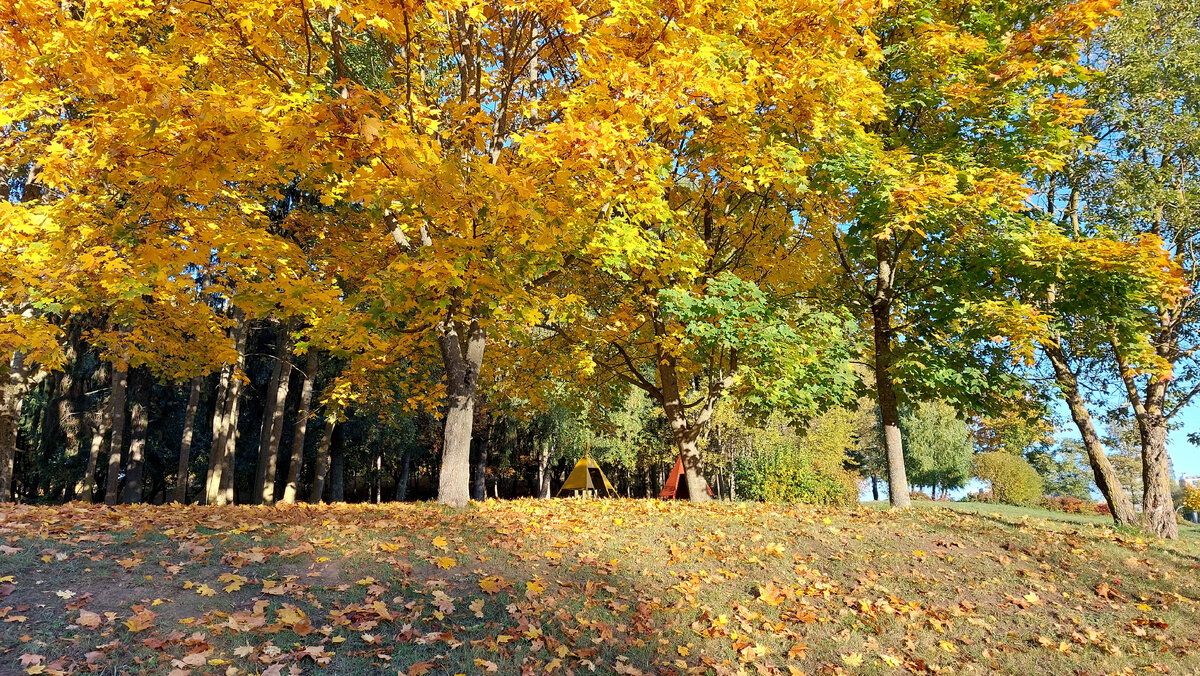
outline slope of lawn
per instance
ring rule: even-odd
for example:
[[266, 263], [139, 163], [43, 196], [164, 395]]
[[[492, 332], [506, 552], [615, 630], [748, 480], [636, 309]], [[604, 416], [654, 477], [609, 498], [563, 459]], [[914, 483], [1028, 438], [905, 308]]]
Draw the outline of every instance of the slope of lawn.
[[1150, 541], [1091, 520], [984, 505], [922, 506], [904, 514], [874, 508], [838, 509], [726, 503], [703, 506], [645, 501], [491, 501], [454, 513], [430, 504], [246, 507], [0, 506], [0, 674], [40, 673], [153, 674], [646, 674], [1107, 673], [1138, 670], [1193, 674], [1200, 663], [1196, 629], [1200, 615], [1200, 542], [1191, 528], [1179, 542]]

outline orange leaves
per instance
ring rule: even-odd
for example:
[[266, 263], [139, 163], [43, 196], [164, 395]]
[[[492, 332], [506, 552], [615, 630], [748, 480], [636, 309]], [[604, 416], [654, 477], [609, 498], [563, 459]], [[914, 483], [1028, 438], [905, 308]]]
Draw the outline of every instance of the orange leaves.
[[770, 606], [776, 607], [782, 604], [788, 597], [787, 592], [783, 589], [777, 587], [772, 583], [768, 583], [767, 585], [759, 587], [758, 599]]
[[130, 631], [135, 633], [146, 630], [154, 626], [154, 622], [157, 614], [141, 606], [133, 606], [135, 614], [123, 623]]
[[494, 595], [511, 584], [499, 576], [492, 575], [484, 578], [479, 581], [480, 588], [485, 594]]

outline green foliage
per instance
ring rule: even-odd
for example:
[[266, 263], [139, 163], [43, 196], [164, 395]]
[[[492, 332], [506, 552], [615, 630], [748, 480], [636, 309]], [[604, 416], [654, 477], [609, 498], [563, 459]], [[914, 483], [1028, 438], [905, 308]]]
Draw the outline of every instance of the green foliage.
[[740, 426], [722, 429], [727, 444], [741, 444], [742, 450], [734, 456], [733, 470], [739, 498], [769, 502], [799, 502], [813, 504], [850, 504], [857, 500], [858, 475], [845, 469], [849, 451], [854, 447], [854, 413], [838, 408], [817, 417], [801, 430], [791, 426], [781, 414], [772, 415], [758, 427], [742, 420]]
[[683, 345], [700, 363], [718, 361], [721, 354], [736, 350], [739, 381], [735, 394], [747, 412], [762, 416], [783, 408], [803, 420], [828, 406], [849, 404], [857, 379], [850, 367], [850, 356], [857, 347], [849, 338], [858, 331], [854, 323], [840, 314], [787, 305], [772, 298], [758, 285], [726, 271], [707, 282], [702, 296], [675, 289], [661, 289], [658, 297], [664, 314], [682, 323]]
[[1091, 471], [1087, 464], [1081, 442], [1074, 440], [1066, 440], [1056, 447], [1042, 445], [1025, 453], [1025, 457], [1043, 479], [1046, 495], [1090, 500]]
[[1043, 495], [1043, 482], [1041, 477], [1030, 463], [1021, 457], [1003, 452], [988, 452], [976, 455], [972, 467], [973, 477], [989, 482], [994, 498], [1003, 503], [1020, 506], [1034, 506], [1041, 502]]
[[920, 403], [901, 412], [900, 424], [905, 440], [904, 449], [906, 466], [911, 485], [926, 486], [943, 490], [955, 489], [964, 486], [969, 476], [974, 449], [965, 420], [960, 418], [954, 408], [943, 402]]

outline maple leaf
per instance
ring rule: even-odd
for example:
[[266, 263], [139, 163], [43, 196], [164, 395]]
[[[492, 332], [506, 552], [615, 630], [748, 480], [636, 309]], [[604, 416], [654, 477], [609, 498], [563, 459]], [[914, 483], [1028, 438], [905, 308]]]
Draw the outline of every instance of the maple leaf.
[[86, 610], [81, 610], [79, 616], [74, 623], [86, 628], [93, 629], [100, 627], [102, 623], [102, 617], [97, 613]]

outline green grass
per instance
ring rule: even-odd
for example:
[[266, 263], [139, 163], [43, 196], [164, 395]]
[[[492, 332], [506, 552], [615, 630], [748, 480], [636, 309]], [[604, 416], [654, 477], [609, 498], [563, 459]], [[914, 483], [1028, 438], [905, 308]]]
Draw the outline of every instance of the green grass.
[[1164, 542], [1112, 528], [1101, 518], [974, 503], [924, 503], [904, 514], [869, 506], [841, 509], [725, 503], [702, 506], [646, 501], [492, 501], [454, 513], [430, 504], [277, 508], [0, 506], [0, 580], [0, 635], [0, 673], [210, 674], [301, 673], [593, 673], [888, 673], [1112, 673], [1130, 669], [1193, 673], [1200, 657], [1193, 635], [1200, 597], [1200, 547], [1195, 526], [1185, 527], [1180, 541]]

